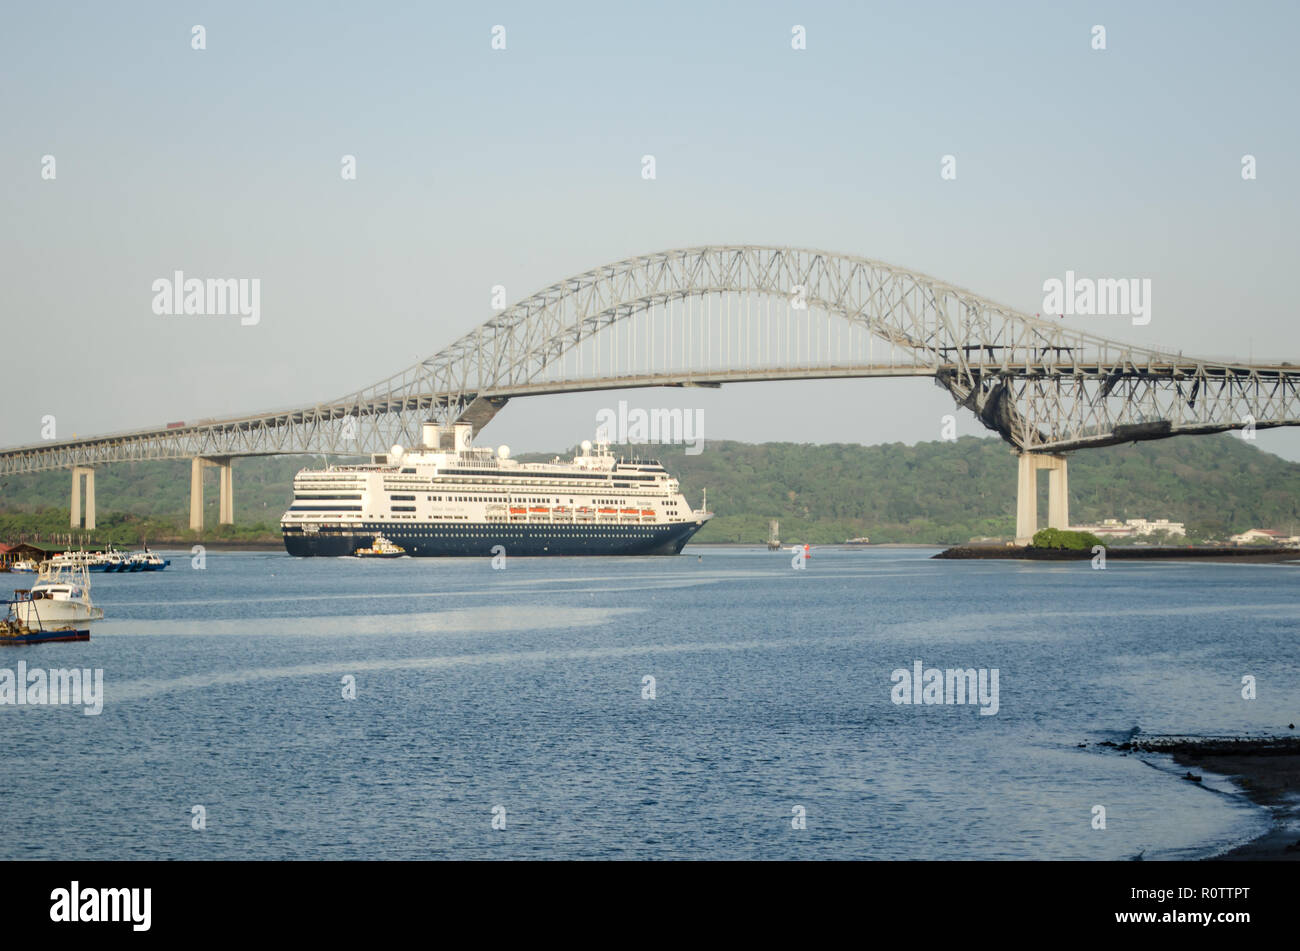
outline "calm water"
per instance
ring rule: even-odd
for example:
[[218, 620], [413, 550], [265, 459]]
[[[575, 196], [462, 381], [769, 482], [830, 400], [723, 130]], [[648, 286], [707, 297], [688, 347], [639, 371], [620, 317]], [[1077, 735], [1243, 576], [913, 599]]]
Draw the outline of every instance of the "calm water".
[[[1105, 572], [1074, 564], [931, 562], [929, 550], [816, 550], [805, 571], [791, 570], [790, 555], [693, 547], [676, 559], [514, 559], [501, 571], [485, 560], [296, 560], [280, 553], [209, 553], [206, 570], [192, 570], [184, 553], [162, 574], [93, 577], [95, 601], [107, 611], [91, 642], [4, 650], [0, 667], [103, 667], [108, 700], [98, 718], [71, 707], [0, 707], [0, 858], [1045, 858], [1196, 857], [1266, 829], [1264, 810], [1182, 780], [1168, 763], [1076, 747], [1132, 732], [1275, 732], [1300, 711], [1299, 572], [1286, 566], [1111, 563]], [[937, 667], [999, 668], [1000, 712], [981, 717], [976, 706], [902, 706], [890, 702], [891, 672], [918, 659]], [[1258, 700], [1240, 698], [1242, 675], [1258, 677]], [[190, 829], [192, 805], [206, 807], [207, 830]], [[1090, 828], [1093, 804], [1106, 806], [1107, 830]], [[342, 699], [344, 675], [355, 676], [356, 700]], [[493, 807], [504, 806], [506, 830], [492, 829]], [[806, 810], [806, 829], [792, 829], [793, 807]], [[655, 699], [642, 699], [643, 677], [655, 677]]]

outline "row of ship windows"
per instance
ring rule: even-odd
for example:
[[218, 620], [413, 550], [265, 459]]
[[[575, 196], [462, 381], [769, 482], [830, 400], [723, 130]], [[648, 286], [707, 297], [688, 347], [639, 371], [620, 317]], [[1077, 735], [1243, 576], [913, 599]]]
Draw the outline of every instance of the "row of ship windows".
[[[550, 522], [552, 517], [534, 513], [534, 516], [512, 516], [507, 520], [506, 516], [485, 516], [483, 521], [496, 522], [510, 521], [515, 522], [531, 521], [536, 522]], [[469, 516], [425, 516], [425, 522], [469, 522]], [[372, 516], [384, 520], [389, 517], [394, 521], [420, 521], [414, 514], [400, 514], [400, 516], [384, 516]], [[659, 521], [655, 516], [623, 516], [624, 525], [639, 521]], [[616, 521], [619, 516], [599, 516], [599, 520], [605, 524]], [[577, 516], [577, 522], [596, 521], [593, 516]], [[573, 519], [560, 516], [557, 521], [573, 521]]]
[[[560, 498], [538, 497], [457, 496], [426, 496], [426, 501], [479, 502], [521, 504], [560, 504], [564, 501]], [[632, 504], [625, 498], [617, 499], [593, 499], [590, 504], [601, 505], [623, 505]], [[415, 501], [415, 495], [391, 495], [389, 501]], [[395, 506], [391, 507], [395, 511], [415, 511], [414, 507]], [[575, 498], [569, 497], [568, 504], [575, 504]], [[669, 501], [665, 505], [675, 505], [675, 502]], [[356, 510], [349, 508], [343, 510]]]
[[[481, 502], [493, 503], [536, 504], [560, 504], [564, 501], [560, 498], [540, 497], [482, 496], [458, 496], [426, 495], [426, 501]], [[297, 495], [294, 500], [352, 499], [359, 500], [362, 496], [322, 495]], [[593, 499], [592, 504], [620, 505], [629, 504], [627, 498], [617, 499]], [[390, 501], [416, 501], [416, 495], [399, 494], [390, 495]], [[575, 504], [575, 498], [571, 497], [568, 500], [569, 504]]]
[[[557, 474], [546, 480], [538, 480], [512, 479], [510, 474], [497, 471], [482, 473], [471, 470], [453, 469], [443, 469], [439, 471], [441, 477], [456, 476], [467, 476], [473, 479], [481, 479], [489, 481], [499, 481], [510, 480], [511, 484], [540, 484], [544, 481], [552, 482], [567, 480], [606, 480], [613, 479], [650, 482], [660, 480], [658, 475], [636, 475], [626, 471], [618, 471], [606, 473], [577, 473], [569, 472]], [[641, 471], [661, 472], [666, 476], [666, 470], [636, 470]]]
[[[538, 497], [457, 496], [426, 496], [428, 501], [481, 502], [487, 502], [521, 504], [562, 504], [562, 498]], [[625, 505], [629, 504], [627, 499], [594, 499], [591, 504]], [[390, 496], [394, 500], [413, 500], [413, 497], [403, 496]], [[568, 504], [575, 504], [575, 498], [569, 497]]]
[[[480, 498], [456, 496], [427, 496], [427, 501], [482, 502], [494, 502], [518, 504], [560, 504], [563, 500], [538, 497], [520, 498], [496, 497]], [[306, 502], [310, 504], [292, 504], [289, 511], [344, 512], [354, 512], [363, 510], [361, 505], [328, 505], [318, 504], [318, 498], [311, 496], [295, 496], [295, 502]], [[625, 498], [617, 499], [593, 499], [592, 505], [626, 505], [635, 503]], [[416, 506], [392, 505], [391, 509], [395, 512], [416, 512]], [[360, 496], [323, 496], [319, 499], [340, 499], [351, 498], [360, 500]], [[392, 496], [393, 501], [415, 501], [414, 496]], [[662, 501], [666, 507], [675, 507], [677, 503], [673, 501]], [[575, 499], [569, 498], [569, 504], [575, 504]]]
[[[580, 478], [575, 476], [546, 479], [529, 479], [505, 480], [497, 479], [483, 480], [489, 484], [502, 483], [514, 486], [563, 484], [589, 491], [597, 487], [588, 482], [575, 482], [565, 481]], [[647, 487], [656, 482], [666, 482], [667, 478], [656, 478], [618, 475], [615, 481], [605, 476], [593, 476], [588, 478], [608, 483], [618, 487], [633, 487], [632, 482], [642, 482]], [[398, 479], [384, 482], [384, 489], [401, 491], [429, 484], [429, 479]], [[458, 482], [463, 480], [455, 479], [438, 480], [440, 482]], [[342, 486], [350, 489], [357, 487], [352, 485]], [[638, 484], [637, 488], [644, 487]]]
[[[361, 491], [366, 486], [353, 483], [340, 484], [332, 480], [299, 479], [295, 487], [307, 492], [317, 492], [329, 490], [347, 492]], [[423, 479], [387, 481], [383, 487], [386, 491], [407, 492], [419, 489], [428, 485], [428, 480]], [[634, 485], [630, 482], [609, 482], [614, 487], [652, 490], [657, 488], [656, 483], [667, 483], [666, 479], [645, 480], [643, 485]], [[522, 488], [529, 485], [540, 486], [552, 486], [557, 484], [557, 480], [551, 479], [511, 481], [509, 485]], [[559, 484], [582, 491], [591, 491], [602, 487], [580, 482], [567, 484], [560, 480]], [[472, 484], [466, 487], [472, 491], [485, 491], [487, 487], [480, 488]], [[636, 481], [638, 477], [622, 477]]]
[[[456, 537], [473, 537], [497, 539], [507, 537], [524, 538], [523, 534], [508, 532], [483, 532], [467, 531], [454, 533]], [[569, 537], [576, 538], [585, 536], [590, 533], [555, 530], [543, 530], [539, 531], [530, 531], [529, 536], [545, 535], [549, 537]], [[428, 538], [430, 533], [424, 532], [395, 531], [389, 530], [387, 534], [393, 538]], [[620, 538], [641, 537], [651, 537], [656, 533], [645, 531], [621, 531], [617, 533]]]

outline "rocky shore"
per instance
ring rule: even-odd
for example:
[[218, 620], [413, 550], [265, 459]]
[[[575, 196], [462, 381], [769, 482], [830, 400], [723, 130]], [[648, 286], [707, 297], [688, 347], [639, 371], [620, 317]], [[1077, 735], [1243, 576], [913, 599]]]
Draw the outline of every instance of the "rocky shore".
[[1270, 809], [1274, 826], [1260, 837], [1210, 859], [1214, 861], [1300, 861], [1300, 735], [1257, 738], [1210, 737], [1145, 737], [1122, 743], [1104, 742], [1096, 745], [1124, 752], [1157, 753], [1171, 756], [1176, 763], [1189, 769], [1183, 778], [1190, 783], [1203, 781], [1200, 773], [1206, 771], [1229, 778], [1247, 799]]
[[[1300, 563], [1300, 548], [1222, 547], [1178, 547], [1114, 546], [1106, 548], [1106, 560], [1137, 560], [1188, 559], [1211, 562], [1252, 563]], [[1089, 560], [1094, 556], [1091, 549], [1076, 550], [1037, 548], [1030, 546], [1012, 546], [979, 545], [951, 547], [931, 557], [938, 559], [1043, 560], [1048, 561]]]

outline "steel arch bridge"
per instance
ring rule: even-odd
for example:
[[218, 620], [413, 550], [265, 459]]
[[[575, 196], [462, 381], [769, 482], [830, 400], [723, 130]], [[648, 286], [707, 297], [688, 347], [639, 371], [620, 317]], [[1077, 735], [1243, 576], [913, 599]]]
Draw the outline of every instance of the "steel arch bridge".
[[1282, 362], [1262, 364], [1199, 358], [1119, 342], [1022, 313], [924, 274], [874, 260], [810, 249], [737, 245], [676, 249], [629, 258], [559, 281], [518, 302], [424, 361], [371, 386], [329, 402], [299, 408], [0, 450], [0, 475], [172, 458], [218, 459], [269, 454], [382, 452], [393, 443], [418, 444], [423, 421], [468, 421], [480, 430], [510, 398], [564, 392], [657, 386], [716, 386], [734, 382], [853, 377], [928, 377], [1022, 453], [1042, 454], [1231, 428], [1300, 425], [1300, 367]]

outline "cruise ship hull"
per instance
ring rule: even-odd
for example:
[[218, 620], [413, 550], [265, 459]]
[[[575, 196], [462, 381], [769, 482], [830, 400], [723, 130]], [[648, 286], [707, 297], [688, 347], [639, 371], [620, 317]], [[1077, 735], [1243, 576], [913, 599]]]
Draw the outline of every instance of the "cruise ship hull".
[[286, 549], [290, 555], [301, 557], [317, 556], [334, 557], [347, 556], [370, 545], [376, 535], [382, 534], [414, 557], [437, 557], [492, 556], [494, 546], [502, 546], [507, 556], [676, 555], [703, 524], [700, 520], [653, 525], [597, 525], [580, 524], [517, 525], [479, 524], [429, 526], [365, 525], [351, 532], [305, 532], [286, 526], [283, 535]]

